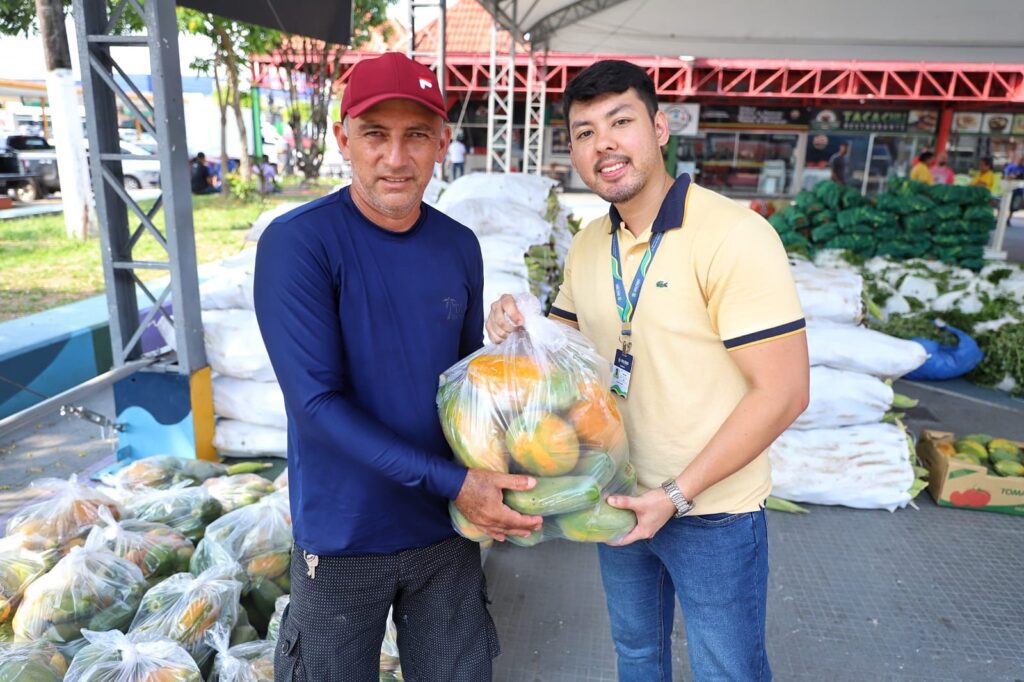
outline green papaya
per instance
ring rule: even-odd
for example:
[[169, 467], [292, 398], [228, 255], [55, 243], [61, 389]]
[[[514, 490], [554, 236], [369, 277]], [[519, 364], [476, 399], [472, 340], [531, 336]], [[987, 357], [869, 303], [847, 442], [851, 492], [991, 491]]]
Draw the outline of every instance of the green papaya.
[[957, 453], [963, 453], [973, 455], [980, 461], [984, 461], [988, 460], [989, 454], [985, 446], [973, 440], [962, 439], [956, 442], [955, 449]]
[[968, 440], [976, 442], [982, 445], [987, 446], [993, 439], [992, 435], [981, 433], [973, 433], [962, 436], [962, 440]]
[[449, 503], [449, 513], [454, 527], [457, 532], [464, 537], [474, 542], [483, 542], [490, 539], [488, 535], [467, 519], [458, 509], [451, 500]]
[[613, 479], [616, 471], [616, 464], [614, 460], [606, 451], [594, 451], [582, 454], [576, 466], [571, 473], [575, 475], [590, 475], [602, 489]]
[[553, 520], [557, 528], [566, 539], [581, 542], [608, 542], [617, 540], [629, 533], [636, 525], [637, 521], [634, 512], [613, 507], [603, 501], [598, 507], [556, 516]]
[[1024, 476], [1024, 465], [1018, 462], [1010, 460], [1000, 460], [995, 462], [994, 467], [995, 471], [1000, 475], [1005, 477], [1009, 476], [1014, 477]]
[[982, 465], [980, 459], [975, 455], [968, 453], [956, 453], [951, 459], [962, 461], [975, 465]]
[[528, 537], [508, 536], [508, 541], [515, 545], [523, 547], [531, 547], [545, 540], [543, 530], [542, 528], [541, 530], [533, 531]]
[[619, 494], [632, 495], [635, 493], [637, 482], [637, 475], [635, 469], [631, 463], [627, 461], [620, 466], [611, 482], [607, 485], [606, 490], [611, 494]]
[[504, 494], [505, 505], [524, 514], [533, 514], [545, 516], [572, 512], [592, 506], [600, 500], [600, 488], [591, 476], [568, 476], [537, 477], [534, 489], [524, 491], [506, 490]]
[[989, 459], [993, 464], [1003, 461], [1014, 462], [1018, 462], [1018, 455], [1006, 449], [998, 448], [992, 448], [989, 452]]
[[1015, 443], [1006, 439], [999, 438], [995, 438], [988, 443], [988, 449], [991, 457], [996, 461], [1010, 459], [1020, 461], [1021, 449]]

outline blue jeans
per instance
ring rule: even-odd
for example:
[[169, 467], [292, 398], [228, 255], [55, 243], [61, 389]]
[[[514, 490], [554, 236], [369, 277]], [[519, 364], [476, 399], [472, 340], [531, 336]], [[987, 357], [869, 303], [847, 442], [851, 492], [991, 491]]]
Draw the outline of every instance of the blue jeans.
[[768, 569], [767, 532], [764, 510], [752, 513], [719, 514], [671, 519], [651, 540], [639, 541], [625, 547], [597, 546], [615, 648], [620, 682], [671, 682], [671, 638], [676, 594], [684, 615], [691, 668], [696, 681], [768, 682], [772, 679], [765, 648], [765, 617]]

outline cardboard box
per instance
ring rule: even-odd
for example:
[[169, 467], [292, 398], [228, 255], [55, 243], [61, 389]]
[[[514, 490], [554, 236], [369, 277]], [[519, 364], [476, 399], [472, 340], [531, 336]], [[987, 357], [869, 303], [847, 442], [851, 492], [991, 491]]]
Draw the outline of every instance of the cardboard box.
[[936, 444], [944, 442], [952, 444], [957, 440], [953, 433], [931, 430], [922, 432], [917, 445], [917, 453], [923, 464], [929, 471], [929, 492], [938, 505], [942, 506], [1012, 514], [1024, 516], [1024, 477], [1003, 477], [989, 473], [985, 467], [945, 456], [937, 450]]

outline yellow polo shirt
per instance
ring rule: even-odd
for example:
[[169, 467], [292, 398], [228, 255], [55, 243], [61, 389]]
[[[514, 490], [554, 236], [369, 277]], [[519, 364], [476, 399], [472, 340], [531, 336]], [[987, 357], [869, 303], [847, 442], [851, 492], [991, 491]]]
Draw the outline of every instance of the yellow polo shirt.
[[[785, 250], [773, 228], [761, 217], [728, 198], [694, 184], [684, 175], [675, 182], [653, 224], [637, 239], [625, 227], [613, 206], [609, 216], [593, 221], [575, 237], [566, 259], [564, 280], [549, 316], [576, 323], [610, 364], [620, 346], [621, 322], [617, 312], [611, 270], [611, 226], [617, 225], [624, 286], [628, 290], [653, 232], [666, 232], [647, 272], [632, 323], [633, 368], [627, 399], [615, 397], [624, 418], [633, 463], [641, 486], [650, 489], [680, 474], [713, 437], [747, 391], [745, 380], [730, 356], [729, 351], [804, 331], [805, 323]], [[769, 460], [763, 452], [753, 462], [696, 497], [694, 514], [739, 513], [759, 510], [771, 489]]]
[[910, 180], [924, 183], [930, 185], [934, 184], [934, 177], [930, 169], [925, 163], [918, 161], [912, 168], [910, 176]]

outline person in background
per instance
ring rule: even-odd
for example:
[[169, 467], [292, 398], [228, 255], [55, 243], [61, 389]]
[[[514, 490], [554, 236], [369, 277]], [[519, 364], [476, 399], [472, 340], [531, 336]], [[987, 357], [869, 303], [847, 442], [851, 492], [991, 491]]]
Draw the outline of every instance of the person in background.
[[290, 176], [292, 173], [292, 148], [286, 137], [282, 135], [277, 143], [275, 150], [277, 158], [277, 165], [282, 176]]
[[996, 176], [994, 170], [992, 156], [982, 157], [979, 161], [979, 167], [970, 184], [974, 186], [982, 186], [989, 190], [989, 192], [993, 192], [996, 184]]
[[499, 647], [481, 564], [480, 545], [456, 534], [449, 513], [450, 503], [491, 537], [526, 536], [542, 524], [540, 516], [523, 516], [503, 505], [504, 489], [532, 489], [535, 478], [467, 468], [456, 462], [442, 432], [435, 402], [440, 373], [483, 346], [483, 260], [475, 233], [421, 201], [436, 162], [443, 161], [450, 136], [444, 102], [433, 70], [393, 51], [353, 66], [333, 130], [339, 148], [352, 167], [352, 184], [274, 219], [258, 242], [254, 277], [254, 302], [257, 321], [284, 398], [288, 419], [289, 492], [295, 544], [291, 567], [291, 601], [282, 618], [275, 655], [275, 680], [377, 682], [381, 644], [392, 605], [402, 668], [408, 681], [488, 682]]
[[849, 144], [845, 142], [840, 143], [838, 151], [830, 158], [828, 163], [831, 171], [831, 180], [838, 184], [845, 185], [849, 180]]
[[910, 173], [910, 180], [924, 183], [931, 186], [935, 181], [929, 165], [935, 155], [930, 151], [924, 151], [919, 156]]
[[1004, 170], [1004, 178], [1012, 180], [1024, 180], [1024, 155], [1020, 155], [1017, 159], [1015, 163], [1008, 164]]
[[257, 169], [260, 179], [261, 189], [261, 193], [265, 194], [270, 193], [279, 193], [281, 190], [277, 183], [277, 172], [275, 166], [270, 163], [268, 155], [263, 155], [260, 163]]
[[[612, 495], [608, 504], [635, 512], [639, 525], [618, 543], [597, 545], [620, 682], [672, 681], [672, 627], [676, 598], [682, 606], [693, 678], [700, 681], [733, 680], [767, 682], [771, 677], [766, 641], [768, 542], [764, 503], [772, 488], [767, 448], [807, 406], [809, 371], [804, 318], [785, 249], [767, 221], [728, 198], [693, 183], [687, 173], [673, 179], [665, 170], [661, 149], [669, 140], [668, 119], [659, 109], [654, 84], [644, 69], [627, 62], [607, 59], [587, 67], [569, 83], [562, 98], [574, 167], [588, 187], [611, 205], [609, 212], [576, 234], [565, 261], [564, 278], [548, 317], [580, 329], [614, 369], [616, 402], [623, 418], [640, 489], [637, 496]], [[504, 295], [492, 305], [486, 327], [492, 342], [502, 342], [523, 320], [512, 296]]]
[[216, 193], [219, 190], [213, 185], [214, 180], [206, 163], [204, 152], [198, 152], [190, 164], [191, 186], [192, 194], [197, 195]]
[[935, 160], [935, 164], [930, 169], [933, 179], [936, 184], [952, 185], [954, 182], [954, 174], [952, 168], [949, 168], [947, 154], [938, 154]]
[[450, 164], [450, 178], [453, 182], [464, 174], [465, 162], [467, 151], [465, 144], [459, 139], [454, 139], [449, 146], [448, 153], [448, 160]]

